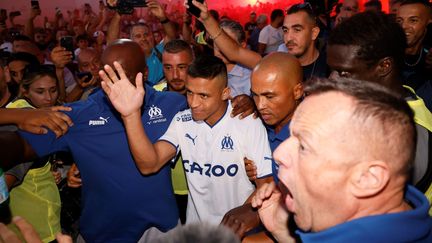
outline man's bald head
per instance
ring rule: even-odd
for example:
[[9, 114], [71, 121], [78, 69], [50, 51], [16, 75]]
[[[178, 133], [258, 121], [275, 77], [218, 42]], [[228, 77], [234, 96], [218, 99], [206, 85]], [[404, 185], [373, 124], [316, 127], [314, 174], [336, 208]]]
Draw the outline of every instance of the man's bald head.
[[103, 65], [109, 65], [113, 67], [114, 60], [115, 61], [119, 62], [122, 66], [131, 82], [134, 83], [136, 75], [141, 71], [145, 75], [147, 66], [146, 65], [145, 56], [142, 50], [138, 44], [130, 40], [126, 39], [119, 39], [110, 44], [105, 50], [102, 54], [101, 60]]
[[262, 118], [267, 125], [274, 126], [277, 130], [289, 122], [297, 105], [303, 94], [301, 80], [302, 82], [302, 69], [300, 64], [295, 57], [286, 53], [273, 53], [263, 58], [254, 69], [251, 75], [251, 89], [255, 103]]
[[279, 52], [275, 52], [263, 58], [254, 69], [252, 75], [264, 75], [270, 78], [274, 77], [279, 79], [284, 82], [295, 85], [301, 82], [303, 77], [303, 72], [300, 64], [297, 58], [293, 56], [286, 53]]

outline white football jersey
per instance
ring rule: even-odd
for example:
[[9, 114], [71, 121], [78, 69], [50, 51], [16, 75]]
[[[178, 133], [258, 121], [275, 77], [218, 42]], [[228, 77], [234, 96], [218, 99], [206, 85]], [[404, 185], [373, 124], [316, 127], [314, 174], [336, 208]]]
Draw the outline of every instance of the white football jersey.
[[272, 174], [271, 161], [271, 152], [265, 128], [260, 120], [249, 116], [241, 120], [237, 117], [230, 117], [232, 109], [230, 103], [225, 113], [215, 125], [211, 126], [202, 121], [193, 121], [191, 109], [177, 113], [173, 119], [167, 131], [160, 139], [170, 143], [181, 151], [189, 189], [189, 194], [187, 212], [187, 223], [203, 221], [219, 224], [225, 214], [230, 210], [243, 204], [255, 189], [254, 185], [250, 182], [245, 171], [244, 158], [252, 159], [257, 167], [258, 178]]

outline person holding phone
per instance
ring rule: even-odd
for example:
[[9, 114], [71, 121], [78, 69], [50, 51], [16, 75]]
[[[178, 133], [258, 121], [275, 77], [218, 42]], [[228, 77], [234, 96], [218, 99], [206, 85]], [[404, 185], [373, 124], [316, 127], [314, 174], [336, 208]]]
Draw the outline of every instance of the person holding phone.
[[76, 76], [77, 84], [71, 91], [66, 98], [66, 102], [70, 102], [78, 100], [86, 100], [90, 94], [94, 91], [94, 89], [100, 86], [100, 80], [98, 72], [102, 67], [100, 59], [100, 54], [92, 49], [86, 49], [81, 51], [77, 58], [78, 62], [78, 72]]
[[[162, 42], [158, 44], [155, 41], [151, 27], [146, 24], [137, 24], [132, 26], [130, 30], [130, 39], [139, 44], [145, 54], [146, 62], [148, 69], [147, 83], [152, 86], [158, 83], [163, 79], [163, 75], [162, 54], [164, 50], [163, 45], [171, 40], [176, 38], [176, 32], [174, 26], [166, 15], [164, 10], [159, 2], [154, 0], [147, 1], [147, 6], [150, 12], [157, 18], [158, 18], [163, 27], [166, 34]], [[121, 15], [116, 13], [111, 22], [107, 36], [107, 44], [119, 38]]]

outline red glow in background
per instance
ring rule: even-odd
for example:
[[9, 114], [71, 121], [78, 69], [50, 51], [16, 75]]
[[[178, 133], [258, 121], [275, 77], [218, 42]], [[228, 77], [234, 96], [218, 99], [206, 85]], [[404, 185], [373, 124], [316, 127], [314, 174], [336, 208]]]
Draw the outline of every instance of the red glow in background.
[[[303, 0], [207, 0], [209, 8], [218, 10], [221, 16], [226, 15], [242, 23], [248, 21], [249, 14], [253, 9], [258, 15], [262, 13], [270, 15], [272, 9], [277, 8], [285, 9], [294, 4], [303, 2]], [[51, 18], [55, 15], [55, 7], [59, 7], [64, 13], [67, 10], [80, 9], [86, 3], [90, 4], [95, 12], [97, 12], [99, 1], [95, 0], [39, 0], [40, 6], [42, 10], [42, 16], [47, 16]], [[16, 19], [16, 23], [24, 23], [26, 16], [29, 16], [30, 4], [30, 0], [0, 0], [0, 8], [5, 8], [8, 12], [13, 11], [21, 11], [23, 15]], [[181, 8], [182, 9], [183, 0], [159, 0], [162, 2], [167, 4], [168, 11]], [[389, 0], [381, 0], [383, 8], [383, 11], [388, 12], [389, 6], [388, 7]], [[35, 20], [37, 25], [42, 23], [43, 18], [39, 17]], [[360, 5], [360, 9], [362, 9], [363, 4], [369, 0], [359, 0]], [[343, 0], [339, 0], [339, 2], [343, 2]], [[271, 9], [267, 7], [271, 5]]]

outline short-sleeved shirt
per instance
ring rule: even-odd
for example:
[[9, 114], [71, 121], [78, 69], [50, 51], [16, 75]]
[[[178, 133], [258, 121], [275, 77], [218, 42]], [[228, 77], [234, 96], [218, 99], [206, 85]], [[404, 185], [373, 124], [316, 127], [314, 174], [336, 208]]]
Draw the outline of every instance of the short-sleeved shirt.
[[[140, 173], [135, 164], [130, 152], [124, 126], [121, 118], [103, 92], [99, 90], [90, 96], [87, 100], [68, 104], [73, 110], [65, 113], [72, 119], [74, 124], [65, 135], [57, 139], [51, 131], [45, 135], [36, 135], [20, 131], [22, 137], [28, 142], [40, 157], [58, 151], [70, 151], [79, 169], [83, 183], [82, 192], [82, 211], [80, 221], [80, 233], [87, 242], [137, 242], [145, 230], [151, 227], [155, 227], [164, 232], [176, 226], [178, 222], [178, 214], [170, 178], [170, 167], [166, 166], [153, 175], [145, 176]], [[173, 117], [177, 112], [187, 107], [184, 96], [171, 92], [157, 92], [147, 85], [142, 116], [142, 121], [150, 141], [155, 142], [165, 132]]]
[[[287, 123], [287, 124], [283, 126], [281, 130], [277, 133], [275, 133], [274, 127], [266, 125], [266, 128], [269, 142], [272, 153], [275, 151], [278, 146], [290, 136], [290, 133], [289, 128], [290, 122]], [[276, 183], [278, 182], [278, 172], [279, 166], [273, 159], [272, 161], [272, 170], [273, 178]]]
[[228, 86], [230, 87], [231, 93], [230, 92], [231, 97], [235, 97], [242, 94], [250, 95], [251, 82], [250, 81], [251, 70], [247, 68], [240, 65], [236, 64], [233, 69], [229, 72], [228, 73]]
[[161, 59], [161, 52], [162, 54], [164, 50], [164, 46], [163, 43], [160, 43], [154, 47], [150, 56], [146, 58], [146, 63], [149, 71], [148, 74], [147, 81], [150, 86], [152, 86], [159, 82], [164, 76], [163, 71], [163, 67]]
[[212, 126], [203, 121], [194, 121], [190, 109], [179, 113], [175, 116], [167, 131], [160, 139], [168, 142], [181, 151], [189, 189], [189, 195], [187, 211], [187, 223], [206, 221], [215, 224], [219, 224], [223, 217], [229, 210], [242, 205], [255, 189], [253, 184], [249, 180], [245, 172], [244, 161], [245, 157], [254, 161], [257, 167], [258, 178], [271, 175], [271, 153], [267, 138], [267, 134], [263, 125], [259, 119], [254, 119], [250, 116], [241, 120], [237, 117], [230, 116], [232, 108], [228, 105], [226, 112], [217, 123]]
[[279, 45], [283, 43], [283, 33], [282, 28], [275, 28], [270, 25], [266, 25], [261, 31], [259, 35], [258, 42], [264, 44], [266, 44], [266, 47], [265, 54], [269, 54], [269, 53], [277, 51]]

